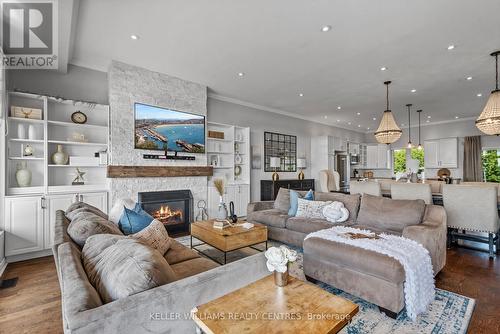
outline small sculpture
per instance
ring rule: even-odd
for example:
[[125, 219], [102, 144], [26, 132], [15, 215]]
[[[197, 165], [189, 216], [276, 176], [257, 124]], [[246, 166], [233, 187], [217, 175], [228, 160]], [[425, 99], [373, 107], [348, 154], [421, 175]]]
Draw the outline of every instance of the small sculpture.
[[74, 173], [75, 178], [73, 180], [72, 185], [83, 185], [85, 184], [84, 175], [87, 173], [82, 171], [78, 168], [75, 169], [75, 175]]

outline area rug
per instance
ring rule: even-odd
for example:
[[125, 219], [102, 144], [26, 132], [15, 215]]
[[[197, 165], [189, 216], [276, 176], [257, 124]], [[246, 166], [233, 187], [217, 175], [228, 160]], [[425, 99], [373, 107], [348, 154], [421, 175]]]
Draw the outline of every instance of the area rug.
[[[353, 319], [340, 333], [345, 334], [361, 334], [406, 333], [459, 334], [466, 333], [475, 304], [475, 300], [446, 290], [436, 289], [436, 296], [426, 313], [420, 315], [416, 322], [412, 322], [403, 310], [395, 320], [379, 312], [378, 307], [362, 299], [323, 283], [317, 283], [321, 288], [334, 294], [350, 300], [359, 305], [359, 312]], [[302, 249], [293, 248], [299, 252], [298, 260], [290, 266], [290, 274], [304, 281], [303, 264]], [[250, 248], [245, 248], [227, 254], [228, 263], [259, 252]], [[223, 253], [207, 245], [200, 245], [198, 249], [219, 260], [223, 260]], [[177, 238], [176, 240], [189, 247], [190, 243], [190, 236]], [[282, 243], [270, 241], [268, 246], [278, 246]], [[199, 240], [193, 239], [193, 245], [201, 244]], [[265, 246], [256, 246], [263, 251]]]

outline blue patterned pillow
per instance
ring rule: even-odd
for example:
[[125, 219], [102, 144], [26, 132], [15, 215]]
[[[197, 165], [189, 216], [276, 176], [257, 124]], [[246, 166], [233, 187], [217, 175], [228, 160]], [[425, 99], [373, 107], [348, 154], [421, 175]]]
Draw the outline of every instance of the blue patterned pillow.
[[288, 216], [296, 216], [297, 211], [298, 207], [298, 198], [301, 198], [307, 200], [314, 200], [314, 193], [312, 189], [311, 189], [302, 197], [298, 192], [294, 190], [290, 190], [290, 208], [288, 212]]
[[125, 207], [123, 213], [118, 224], [121, 231], [126, 235], [137, 233], [149, 225], [153, 221], [153, 217], [151, 216], [141, 208], [142, 212], [135, 212], [135, 207], [133, 211]]

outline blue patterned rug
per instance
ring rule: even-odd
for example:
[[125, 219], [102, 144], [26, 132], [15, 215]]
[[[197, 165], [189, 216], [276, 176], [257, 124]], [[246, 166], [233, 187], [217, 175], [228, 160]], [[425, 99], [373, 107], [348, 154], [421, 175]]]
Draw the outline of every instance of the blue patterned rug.
[[[351, 323], [339, 333], [346, 334], [365, 334], [372, 333], [376, 334], [397, 333], [461, 334], [467, 332], [468, 325], [475, 305], [475, 300], [446, 290], [436, 289], [436, 297], [426, 313], [420, 315], [416, 322], [412, 322], [406, 315], [404, 311], [400, 313], [397, 319], [392, 319], [379, 312], [378, 307], [362, 299], [323, 283], [316, 284], [328, 292], [350, 300], [359, 305], [359, 313], [353, 318]], [[290, 266], [290, 274], [305, 281], [302, 265], [303, 261], [301, 249], [296, 249], [299, 253], [298, 260]], [[247, 248], [236, 251], [227, 254], [228, 263], [256, 253], [254, 249]], [[213, 257], [223, 257], [220, 252], [208, 246], [201, 246], [203, 251], [207, 252]], [[189, 246], [189, 236], [176, 239], [183, 244]], [[268, 246], [280, 246], [277, 242], [271, 241]]]

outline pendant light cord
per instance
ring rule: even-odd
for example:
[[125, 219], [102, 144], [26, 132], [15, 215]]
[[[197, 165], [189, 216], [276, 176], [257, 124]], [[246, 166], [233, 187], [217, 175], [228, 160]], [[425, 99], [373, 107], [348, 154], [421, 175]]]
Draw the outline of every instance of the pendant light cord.
[[387, 83], [386, 86], [386, 110], [389, 110], [389, 83]]
[[499, 90], [498, 81], [498, 76], [499, 78], [498, 71], [498, 54], [499, 53], [495, 54], [496, 66], [496, 90]]

